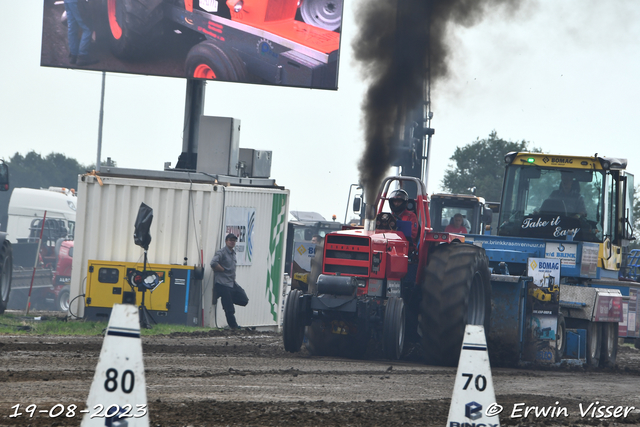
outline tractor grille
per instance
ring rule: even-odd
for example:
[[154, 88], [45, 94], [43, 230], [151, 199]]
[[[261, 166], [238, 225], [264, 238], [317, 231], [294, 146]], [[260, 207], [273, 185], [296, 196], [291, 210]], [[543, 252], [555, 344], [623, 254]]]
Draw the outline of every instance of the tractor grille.
[[348, 236], [336, 234], [336, 235], [327, 235], [325, 244], [324, 273], [337, 273], [349, 275], [368, 276], [370, 264], [370, 239], [365, 237]]

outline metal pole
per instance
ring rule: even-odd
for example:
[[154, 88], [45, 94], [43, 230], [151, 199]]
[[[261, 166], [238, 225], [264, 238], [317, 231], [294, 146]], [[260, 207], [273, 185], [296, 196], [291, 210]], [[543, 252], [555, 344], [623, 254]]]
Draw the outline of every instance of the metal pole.
[[197, 164], [198, 129], [201, 117], [204, 111], [205, 81], [201, 80], [187, 79], [185, 103], [185, 112], [183, 132], [183, 146], [181, 155], [176, 168], [181, 169], [191, 169], [195, 171]]
[[426, 188], [428, 189], [428, 179], [429, 167], [431, 148], [431, 140], [432, 136], [428, 134], [427, 138], [426, 157], [425, 162], [426, 166], [423, 180]]
[[347, 222], [347, 216], [349, 208], [349, 204], [351, 200], [351, 193], [354, 186], [357, 186], [357, 184], [351, 184], [349, 190], [347, 204], [345, 212], [345, 215], [343, 224], [346, 224]]
[[102, 137], [104, 108], [105, 88], [106, 72], [102, 71], [102, 81], [101, 96], [100, 107], [99, 120], [98, 141], [97, 154], [96, 167], [95, 169], [98, 173], [100, 170], [101, 159]]
[[40, 234], [38, 242], [37, 250], [34, 263], [29, 291], [27, 300], [27, 304], [25, 310], [25, 315], [29, 315], [30, 305], [30, 300], [32, 292], [33, 284], [38, 263], [42, 239], [46, 221], [47, 212], [45, 209], [42, 222]]

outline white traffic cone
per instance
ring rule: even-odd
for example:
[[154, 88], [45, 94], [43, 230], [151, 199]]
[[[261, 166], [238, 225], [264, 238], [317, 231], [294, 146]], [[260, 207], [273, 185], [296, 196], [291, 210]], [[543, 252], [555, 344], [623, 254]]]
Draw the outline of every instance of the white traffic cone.
[[80, 426], [105, 426], [118, 427], [149, 426], [149, 419], [143, 361], [138, 307], [128, 304], [114, 304], [87, 401], [87, 411]]
[[496, 412], [495, 407], [500, 408], [496, 404], [495, 396], [484, 329], [482, 325], [467, 325], [465, 331], [447, 423], [447, 427], [481, 426], [486, 427], [495, 427], [500, 425], [498, 414], [500, 410]]

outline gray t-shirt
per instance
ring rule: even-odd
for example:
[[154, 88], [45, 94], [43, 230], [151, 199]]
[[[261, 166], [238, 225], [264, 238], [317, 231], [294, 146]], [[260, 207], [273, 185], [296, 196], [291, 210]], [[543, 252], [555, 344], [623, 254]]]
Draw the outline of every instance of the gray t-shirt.
[[210, 264], [212, 269], [216, 263], [225, 269], [223, 272], [214, 272], [214, 283], [225, 286], [233, 287], [236, 276], [236, 254], [234, 250], [232, 250], [225, 246], [216, 252]]

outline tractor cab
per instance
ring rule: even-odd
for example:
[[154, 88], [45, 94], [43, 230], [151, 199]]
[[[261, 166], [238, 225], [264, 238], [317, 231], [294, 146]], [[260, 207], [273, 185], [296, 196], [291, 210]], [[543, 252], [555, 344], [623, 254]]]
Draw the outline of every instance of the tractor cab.
[[468, 194], [449, 194], [439, 193], [430, 195], [430, 214], [434, 231], [448, 231], [455, 226], [455, 219], [457, 216], [461, 217], [464, 230], [459, 231], [465, 234], [489, 234], [494, 228], [493, 223], [495, 218], [496, 223], [500, 204], [496, 202], [487, 202], [484, 198]]
[[633, 198], [634, 188], [633, 175], [626, 171], [627, 159], [600, 157], [554, 156], [537, 153], [513, 153], [505, 155], [507, 166], [504, 183], [498, 235], [520, 238], [539, 238], [553, 240], [588, 242], [597, 245], [598, 266], [607, 270], [618, 271], [622, 262], [622, 252], [633, 238]]

